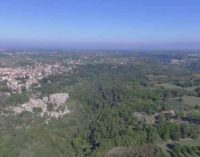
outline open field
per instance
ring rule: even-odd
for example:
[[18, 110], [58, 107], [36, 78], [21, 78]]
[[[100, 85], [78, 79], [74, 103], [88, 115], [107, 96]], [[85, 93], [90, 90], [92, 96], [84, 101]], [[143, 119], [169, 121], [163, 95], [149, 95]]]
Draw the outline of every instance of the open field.
[[175, 144], [175, 143], [186, 146], [200, 146], [200, 138], [194, 139], [188, 138], [184, 138], [186, 139], [181, 139], [178, 141], [176, 141], [170, 140], [166, 142], [167, 141], [162, 141], [159, 143], [156, 144], [161, 148], [163, 152], [166, 156], [170, 157], [169, 150], [167, 146], [169, 144]]
[[184, 138], [186, 139], [179, 139], [181, 140], [177, 143], [179, 143], [183, 145], [197, 146], [200, 146], [200, 138], [194, 139], [188, 138]]
[[183, 102], [188, 105], [191, 106], [200, 105], [200, 97], [190, 96], [184, 96], [183, 98]]

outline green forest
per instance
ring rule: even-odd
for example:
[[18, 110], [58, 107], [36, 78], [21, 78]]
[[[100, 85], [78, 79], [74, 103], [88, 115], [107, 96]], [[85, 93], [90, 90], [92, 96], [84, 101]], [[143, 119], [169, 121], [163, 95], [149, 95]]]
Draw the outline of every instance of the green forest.
[[[1, 116], [0, 127], [0, 157], [42, 157], [46, 156], [51, 157], [196, 157], [200, 156], [200, 73], [195, 65], [191, 64], [187, 65], [173, 65], [166, 59], [165, 55], [158, 54], [144, 55], [124, 53], [114, 54], [111, 53], [107, 56], [97, 56], [93, 54], [86, 55], [89, 59], [76, 67], [76, 71], [68, 75], [63, 74], [49, 77], [40, 80], [41, 87], [37, 88], [33, 86], [30, 91], [24, 90], [20, 93], [13, 93], [7, 98], [1, 97], [1, 111], [8, 116]], [[48, 116], [40, 117], [37, 115], [37, 111], [33, 113], [25, 112], [19, 115], [14, 116], [3, 109], [3, 106], [12, 106], [16, 104], [21, 104], [27, 101], [32, 95], [40, 97], [59, 92], [68, 93], [70, 97], [67, 103], [71, 111], [71, 113], [61, 118], [53, 118], [47, 122]], [[1, 91], [9, 91], [3, 82], [0, 85]], [[56, 59], [64, 64], [66, 59], [64, 56]], [[46, 62], [50, 62], [51, 58], [44, 56]], [[32, 58], [41, 59], [37, 56], [31, 56]], [[175, 56], [168, 55], [169, 60]]]

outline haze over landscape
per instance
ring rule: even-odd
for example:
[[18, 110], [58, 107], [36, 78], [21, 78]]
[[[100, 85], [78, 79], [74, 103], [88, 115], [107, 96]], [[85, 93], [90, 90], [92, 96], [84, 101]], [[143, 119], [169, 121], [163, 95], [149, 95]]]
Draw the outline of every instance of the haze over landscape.
[[81, 1], [81, 0], [28, 0], [8, 0], [0, 2], [0, 46], [3, 48], [12, 48], [16, 47], [23, 48], [81, 48], [93, 48], [134, 48], [138, 49], [159, 48], [177, 48], [182, 49], [186, 48], [193, 49], [200, 48], [200, 23], [199, 19], [200, 13], [200, 2], [197, 0], [171, 0], [165, 1], [155, 0], [151, 1], [147, 0], [128, 0], [124, 1], [116, 0], [109, 0], [105, 1], [99, 0], [94, 1], [90, 0]]

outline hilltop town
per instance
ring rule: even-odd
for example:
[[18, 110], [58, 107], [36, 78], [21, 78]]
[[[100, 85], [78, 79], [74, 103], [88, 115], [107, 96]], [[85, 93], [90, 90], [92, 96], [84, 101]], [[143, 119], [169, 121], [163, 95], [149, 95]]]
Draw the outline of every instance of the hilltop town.
[[39, 87], [39, 81], [44, 78], [53, 75], [57, 75], [65, 73], [69, 73], [73, 71], [74, 66], [71, 66], [65, 67], [58, 63], [54, 64], [47, 64], [36, 62], [35, 62], [33, 66], [20, 67], [14, 68], [0, 68], [0, 80], [2, 81], [6, 81], [8, 88], [12, 90], [12, 91], [21, 92], [23, 88], [28, 89], [33, 85], [38, 85]]

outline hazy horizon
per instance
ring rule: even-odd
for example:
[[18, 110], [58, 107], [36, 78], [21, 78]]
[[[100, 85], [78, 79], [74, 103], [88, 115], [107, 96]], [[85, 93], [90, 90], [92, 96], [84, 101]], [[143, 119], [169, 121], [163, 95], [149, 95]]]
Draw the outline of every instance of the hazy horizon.
[[199, 50], [200, 48], [200, 42], [176, 42], [172, 43], [162, 42], [153, 42], [155, 43], [149, 42], [122, 42], [66, 42], [46, 41], [19, 41], [0, 41], [0, 49], [59, 49], [63, 50], [68, 49], [86, 49], [90, 50], [95, 49], [122, 49], [144, 50], [185, 50], [183, 49], [190, 50]]
[[106, 1], [96, 0], [95, 1], [89, 0], [84, 1], [78, 0], [56, 0], [58, 1], [48, 0], [43, 1], [39, 0], [8, 0], [0, 2], [0, 7], [1, 11], [0, 16], [0, 48], [68, 48], [95, 49], [102, 48], [109, 49], [113, 48], [120, 49], [200, 49], [200, 23], [199, 19], [200, 13], [200, 2], [196, 0], [171, 0], [165, 1], [155, 0], [151, 1], [147, 0], [129, 0], [125, 1], [111, 0]]

